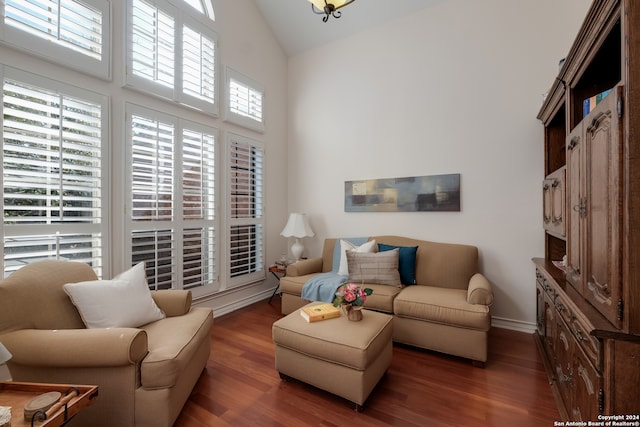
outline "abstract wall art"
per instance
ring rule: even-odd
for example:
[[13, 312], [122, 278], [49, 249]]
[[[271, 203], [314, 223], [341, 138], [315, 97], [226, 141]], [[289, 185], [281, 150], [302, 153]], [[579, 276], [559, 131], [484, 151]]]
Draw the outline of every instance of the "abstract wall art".
[[433, 211], [446, 211], [451, 212], [460, 211], [460, 174], [427, 175], [426, 176], [345, 181], [345, 212], [410, 212]]

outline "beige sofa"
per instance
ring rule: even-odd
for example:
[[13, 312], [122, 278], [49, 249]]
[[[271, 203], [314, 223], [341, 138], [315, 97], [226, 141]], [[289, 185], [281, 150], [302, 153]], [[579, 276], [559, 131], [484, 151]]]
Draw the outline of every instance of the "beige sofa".
[[[369, 240], [375, 239], [376, 243], [404, 247], [417, 247], [415, 275], [416, 285], [391, 286], [382, 284], [366, 284], [374, 293], [366, 299], [365, 308], [387, 313], [394, 315], [393, 330], [393, 341], [471, 359], [476, 365], [483, 366], [487, 359], [488, 334], [491, 324], [490, 306], [493, 302], [493, 295], [490, 283], [478, 270], [478, 250], [475, 246], [432, 242], [397, 236], [372, 236]], [[334, 245], [339, 244], [339, 239], [325, 239], [322, 257], [303, 260], [288, 266], [286, 276], [281, 279], [280, 286], [282, 297], [282, 314], [289, 314], [309, 302], [301, 298], [302, 288], [305, 282], [319, 273], [332, 271], [333, 265]]]
[[152, 292], [153, 299], [167, 317], [137, 328], [86, 329], [80, 315], [63, 289], [64, 284], [97, 279], [93, 269], [86, 264], [66, 261], [41, 261], [24, 267], [0, 282], [0, 340], [13, 355], [8, 365], [15, 381], [99, 385], [98, 400], [71, 420], [69, 426], [141, 426], [156, 427], [173, 425], [207, 362], [210, 352], [210, 333], [213, 322], [212, 310], [204, 308], [191, 308], [191, 292], [168, 290]]

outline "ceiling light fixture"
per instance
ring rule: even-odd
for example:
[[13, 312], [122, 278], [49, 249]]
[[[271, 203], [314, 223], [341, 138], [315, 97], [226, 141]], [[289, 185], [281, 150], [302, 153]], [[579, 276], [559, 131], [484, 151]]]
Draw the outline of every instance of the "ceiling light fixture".
[[322, 18], [323, 22], [327, 22], [330, 16], [332, 16], [335, 18], [340, 18], [341, 12], [337, 10], [339, 9], [355, 1], [356, 0], [309, 0], [312, 4], [312, 11], [317, 14], [322, 14], [326, 15]]

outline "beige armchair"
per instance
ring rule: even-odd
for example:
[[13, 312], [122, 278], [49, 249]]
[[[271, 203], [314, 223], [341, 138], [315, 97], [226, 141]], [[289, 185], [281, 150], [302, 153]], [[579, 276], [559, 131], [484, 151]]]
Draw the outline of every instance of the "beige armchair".
[[87, 329], [74, 305], [63, 289], [64, 284], [97, 279], [95, 272], [86, 264], [64, 261], [42, 261], [25, 266], [0, 282], [0, 340], [13, 355], [9, 365], [14, 381], [99, 385], [98, 400], [72, 420], [69, 426], [171, 426], [175, 421], [207, 362], [210, 352], [210, 332], [213, 321], [212, 310], [203, 308], [191, 308], [191, 293], [187, 291], [160, 291], [152, 293], [153, 299], [167, 317], [137, 328]]

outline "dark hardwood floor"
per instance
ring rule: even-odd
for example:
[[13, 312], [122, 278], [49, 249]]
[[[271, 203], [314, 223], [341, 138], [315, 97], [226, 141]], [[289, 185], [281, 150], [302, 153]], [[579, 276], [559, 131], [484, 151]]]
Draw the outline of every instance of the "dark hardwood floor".
[[532, 335], [496, 328], [490, 332], [489, 359], [484, 369], [475, 367], [467, 360], [401, 345], [394, 345], [393, 361], [388, 371], [369, 397], [362, 413], [355, 412], [353, 403], [297, 381], [283, 382], [274, 368], [274, 347], [271, 336], [271, 324], [281, 317], [279, 298], [274, 298], [271, 304], [264, 301], [215, 319], [211, 340], [211, 355], [208, 364], [176, 422], [175, 427], [224, 426], [387, 426], [496, 426], [551, 426], [560, 419], [548, 381]]

